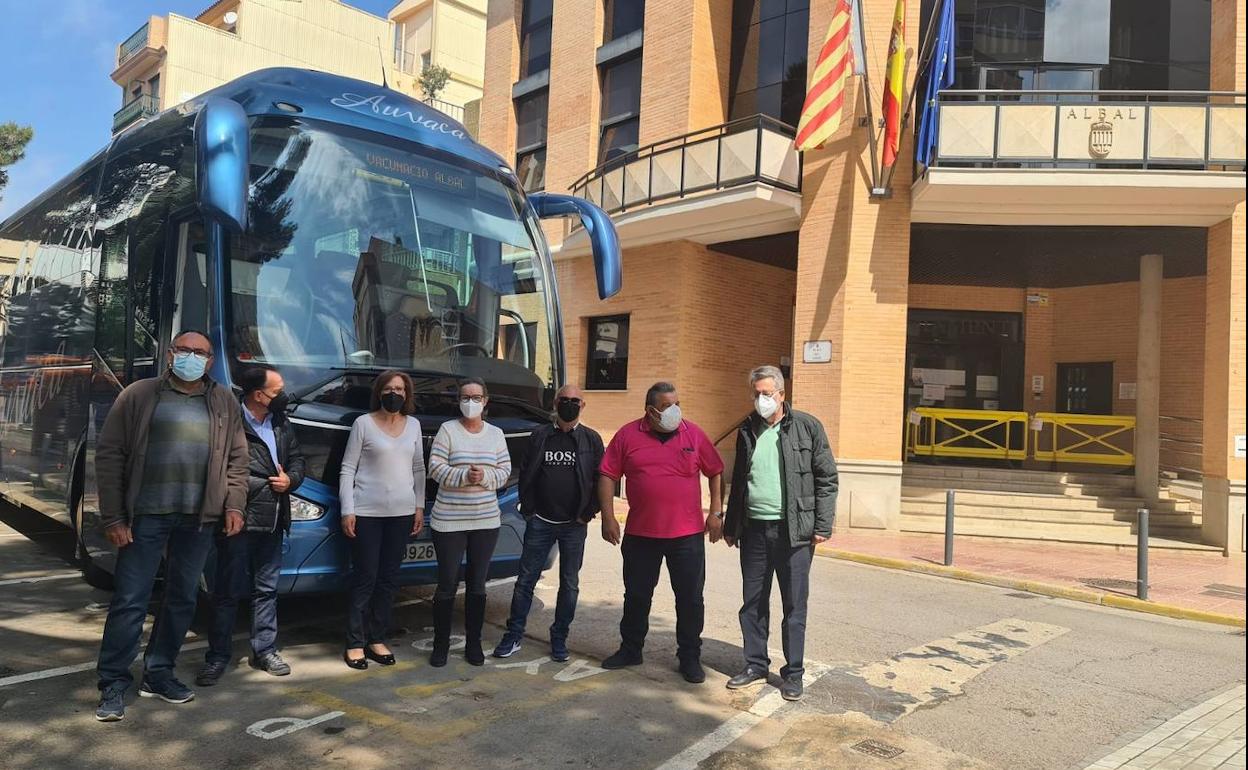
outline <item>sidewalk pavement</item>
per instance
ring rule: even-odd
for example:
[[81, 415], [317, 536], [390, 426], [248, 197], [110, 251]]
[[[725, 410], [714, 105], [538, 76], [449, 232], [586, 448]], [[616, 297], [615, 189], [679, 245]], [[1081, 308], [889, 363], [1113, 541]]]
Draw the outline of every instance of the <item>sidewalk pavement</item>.
[[[1127, 597], [1135, 597], [1136, 548], [997, 539], [960, 536], [955, 538], [953, 566], [960, 570], [1003, 578]], [[1245, 560], [1208, 552], [1153, 550], [1149, 553], [1150, 602], [1236, 617], [1245, 618]], [[906, 561], [927, 566], [943, 564], [944, 535], [935, 534], [854, 530], [834, 533], [831, 541], [820, 549], [835, 557], [838, 552]]]

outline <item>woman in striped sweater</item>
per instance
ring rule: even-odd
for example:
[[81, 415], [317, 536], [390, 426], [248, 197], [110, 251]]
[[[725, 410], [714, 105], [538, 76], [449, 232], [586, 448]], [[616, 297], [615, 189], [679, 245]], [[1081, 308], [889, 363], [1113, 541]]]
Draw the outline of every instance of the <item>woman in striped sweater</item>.
[[500, 527], [500, 513], [497, 494], [511, 475], [511, 462], [503, 433], [498, 427], [484, 423], [482, 416], [489, 399], [484, 381], [473, 378], [462, 381], [458, 393], [461, 418], [448, 421], [441, 426], [433, 443], [429, 464], [429, 474], [439, 486], [432, 510], [431, 524], [438, 565], [438, 582], [433, 604], [435, 635], [430, 664], [442, 667], [447, 663], [454, 598], [458, 586], [460, 564], [467, 555], [465, 609], [465, 659], [472, 665], [484, 665], [481, 637], [486, 601], [485, 583]]

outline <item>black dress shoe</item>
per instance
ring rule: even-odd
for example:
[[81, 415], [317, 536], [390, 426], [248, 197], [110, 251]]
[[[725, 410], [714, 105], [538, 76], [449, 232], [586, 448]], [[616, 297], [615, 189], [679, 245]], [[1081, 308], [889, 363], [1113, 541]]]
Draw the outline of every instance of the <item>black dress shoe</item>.
[[804, 688], [801, 676], [791, 676], [784, 679], [780, 687], [780, 692], [783, 699], [787, 701], [796, 701], [802, 698]]
[[678, 669], [684, 679], [691, 684], [699, 684], [705, 682], [705, 673], [698, 659], [691, 658], [680, 661]]
[[368, 667], [368, 661], [366, 657], [365, 658], [353, 659], [348, 656], [347, 651], [344, 651], [343, 655], [343, 659], [347, 666], [356, 670], [366, 670]]
[[748, 667], [744, 670], [727, 681], [726, 687], [733, 690], [742, 689], [761, 685], [766, 683], [768, 676], [767, 671], [752, 667]]
[[641, 653], [634, 653], [621, 649], [607, 658], [602, 662], [602, 668], [609, 670], [613, 670], [631, 666], [641, 665], [644, 661]]
[[390, 666], [396, 664], [396, 658], [392, 653], [384, 654], [376, 653], [371, 647], [367, 646], [364, 649], [365, 657], [383, 666]]
[[215, 686], [226, 670], [227, 664], [223, 662], [206, 662], [196, 676], [195, 685], [203, 687], [208, 687]]

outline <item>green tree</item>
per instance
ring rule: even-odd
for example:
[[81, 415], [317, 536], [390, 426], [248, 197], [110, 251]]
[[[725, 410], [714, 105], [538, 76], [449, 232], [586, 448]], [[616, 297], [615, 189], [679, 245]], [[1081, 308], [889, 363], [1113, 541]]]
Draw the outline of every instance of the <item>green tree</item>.
[[446, 85], [450, 77], [450, 72], [446, 68], [436, 64], [433, 64], [423, 69], [419, 77], [419, 82], [423, 95], [428, 99], [436, 99], [438, 95]]
[[8, 181], [7, 167], [16, 163], [24, 157], [26, 147], [33, 137], [33, 129], [28, 126], [21, 126], [12, 122], [0, 124], [0, 192], [2, 192]]

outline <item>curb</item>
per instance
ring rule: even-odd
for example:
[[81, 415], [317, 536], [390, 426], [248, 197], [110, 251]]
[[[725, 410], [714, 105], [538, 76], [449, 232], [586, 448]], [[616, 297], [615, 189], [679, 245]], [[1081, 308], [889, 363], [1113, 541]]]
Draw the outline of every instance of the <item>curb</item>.
[[820, 556], [884, 568], [925, 574], [1023, 591], [1040, 595], [1185, 620], [1190, 620], [1245, 629], [1245, 618], [1141, 600], [1135, 598], [1055, 585], [1029, 580], [990, 575], [953, 567], [915, 562], [895, 558], [878, 556], [819, 546], [815, 551]]

